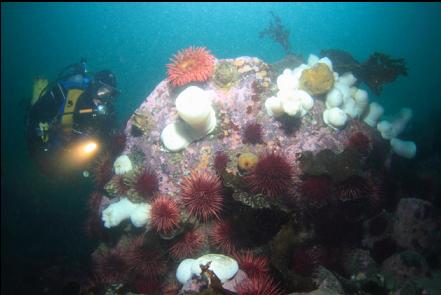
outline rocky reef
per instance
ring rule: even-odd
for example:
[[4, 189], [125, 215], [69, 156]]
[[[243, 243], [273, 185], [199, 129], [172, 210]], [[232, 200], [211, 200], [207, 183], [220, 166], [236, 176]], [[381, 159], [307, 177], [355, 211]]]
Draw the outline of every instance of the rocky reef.
[[[94, 294], [135, 292], [141, 294], [382, 294], [399, 291], [408, 283], [420, 291], [419, 280], [430, 280], [431, 265], [424, 260], [428, 257], [437, 257], [435, 244], [437, 237], [428, 234], [439, 231], [439, 223], [429, 202], [416, 199], [403, 199], [395, 210], [396, 201], [389, 190], [388, 172], [384, 164], [390, 156], [388, 142], [374, 126], [381, 115], [376, 115], [371, 126], [363, 120], [367, 115], [367, 95], [353, 85], [353, 76], [340, 76], [333, 71], [332, 61], [311, 56], [307, 64], [299, 64], [297, 59], [291, 68], [280, 71], [281, 65], [269, 65], [258, 58], [245, 56], [232, 59], [215, 59], [213, 75], [206, 81], [177, 86], [165, 80], [158, 84], [129, 119], [125, 128], [126, 143], [107, 182], [99, 184], [90, 204], [91, 219], [89, 226], [102, 243], [95, 253], [93, 260], [96, 279], [83, 289]], [[324, 98], [333, 89], [346, 93], [348, 101], [359, 103], [353, 114], [348, 107], [335, 108], [345, 113], [345, 122], [337, 129], [334, 118], [324, 116], [332, 99]], [[202, 257], [220, 257], [212, 253], [221, 253], [233, 268], [220, 271], [211, 258], [199, 261]], [[181, 95], [190, 89], [192, 94], [188, 100]], [[397, 270], [411, 266], [415, 268], [401, 271]]]

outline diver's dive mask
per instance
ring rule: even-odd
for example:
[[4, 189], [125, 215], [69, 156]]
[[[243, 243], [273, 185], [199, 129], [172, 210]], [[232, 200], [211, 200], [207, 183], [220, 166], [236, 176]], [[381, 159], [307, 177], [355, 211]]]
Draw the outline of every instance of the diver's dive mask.
[[95, 95], [97, 99], [105, 101], [110, 101], [116, 98], [119, 94], [120, 93], [118, 89], [108, 84], [98, 81], [97, 84], [97, 89]]

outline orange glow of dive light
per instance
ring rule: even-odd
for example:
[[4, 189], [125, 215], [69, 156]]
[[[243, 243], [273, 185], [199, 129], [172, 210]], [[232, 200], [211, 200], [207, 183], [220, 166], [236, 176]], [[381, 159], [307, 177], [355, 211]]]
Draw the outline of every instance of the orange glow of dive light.
[[70, 153], [66, 154], [69, 167], [70, 166], [75, 166], [82, 165], [92, 160], [99, 150], [99, 144], [96, 140], [88, 139], [89, 140], [82, 141], [75, 144], [70, 148]]
[[90, 154], [94, 152], [94, 150], [95, 152], [98, 146], [97, 143], [93, 142], [88, 142], [84, 144], [82, 148], [85, 154]]

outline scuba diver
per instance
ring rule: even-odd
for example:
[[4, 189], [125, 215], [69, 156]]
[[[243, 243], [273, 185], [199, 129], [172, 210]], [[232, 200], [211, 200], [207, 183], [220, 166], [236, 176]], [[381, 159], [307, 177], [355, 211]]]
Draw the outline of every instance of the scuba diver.
[[107, 70], [100, 71], [93, 75], [88, 71], [86, 62], [83, 58], [79, 63], [68, 66], [62, 70], [55, 81], [51, 83], [39, 77], [34, 82], [33, 95], [27, 121], [26, 139], [31, 157], [36, 160], [37, 164], [43, 171], [52, 175], [71, 170], [78, 167], [82, 168], [98, 153], [99, 147], [105, 147], [105, 143], [115, 131], [116, 116], [113, 107], [113, 103], [120, 91], [116, 88], [116, 77], [111, 71]]

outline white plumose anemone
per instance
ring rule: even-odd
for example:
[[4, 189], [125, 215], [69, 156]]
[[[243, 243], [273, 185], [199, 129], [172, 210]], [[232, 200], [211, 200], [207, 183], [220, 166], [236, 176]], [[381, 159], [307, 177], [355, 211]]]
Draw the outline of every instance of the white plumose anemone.
[[217, 124], [215, 111], [212, 107], [211, 98], [208, 92], [196, 86], [189, 86], [180, 93], [176, 99], [176, 107], [178, 114], [183, 121], [177, 121], [166, 126], [161, 133], [161, 140], [163, 144], [169, 151], [176, 152], [184, 149], [192, 142], [204, 137], [213, 131]]
[[104, 226], [107, 228], [118, 226], [123, 220], [130, 219], [134, 226], [141, 227], [145, 225], [149, 222], [150, 218], [150, 205], [146, 203], [132, 203], [128, 198], [121, 198], [118, 202], [110, 204], [107, 208], [102, 211], [102, 221], [104, 222]]
[[268, 115], [275, 117], [279, 117], [285, 114], [294, 117], [301, 117], [307, 114], [312, 108], [314, 104], [313, 98], [305, 91], [298, 89], [301, 73], [307, 66], [303, 64], [292, 71], [289, 69], [285, 69], [283, 73], [277, 77], [277, 85], [279, 90], [276, 96], [269, 97], [265, 102], [265, 108]]
[[130, 158], [126, 155], [120, 155], [115, 161], [113, 166], [115, 174], [119, 175], [124, 174], [132, 170], [133, 169], [132, 164]]
[[330, 108], [332, 109], [328, 109], [323, 112], [323, 119], [325, 123], [333, 129], [336, 130], [344, 128], [346, 124], [347, 120], [347, 115], [344, 111], [339, 108]]
[[410, 159], [414, 158], [416, 154], [417, 149], [416, 144], [412, 141], [405, 141], [395, 138], [393, 138], [390, 142], [392, 149], [393, 152], [398, 155], [405, 158]]
[[372, 102], [369, 106], [368, 112], [364, 118], [363, 121], [371, 127], [373, 127], [373, 128], [377, 126], [377, 123], [384, 112], [384, 108], [379, 104], [375, 102]]
[[342, 106], [343, 102], [343, 95], [341, 91], [337, 88], [334, 87], [331, 91], [329, 91], [326, 97], [326, 107], [329, 108], [339, 107]]

